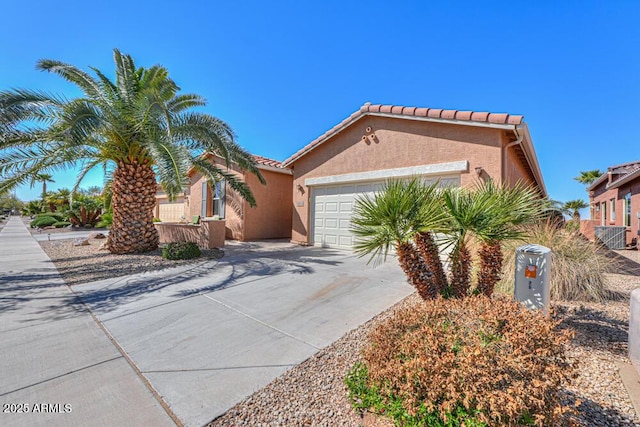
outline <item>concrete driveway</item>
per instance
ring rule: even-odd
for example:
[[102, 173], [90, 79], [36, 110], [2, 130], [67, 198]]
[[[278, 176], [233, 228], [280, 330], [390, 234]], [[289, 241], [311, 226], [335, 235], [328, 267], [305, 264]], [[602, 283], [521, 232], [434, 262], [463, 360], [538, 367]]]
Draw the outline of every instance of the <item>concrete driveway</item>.
[[73, 287], [184, 425], [201, 425], [224, 413], [235, 404], [343, 335], [412, 292], [394, 258], [375, 269], [348, 252], [318, 248], [305, 248], [288, 245], [267, 246], [248, 244], [228, 248], [226, 256], [219, 260], [162, 271], [106, 280]]

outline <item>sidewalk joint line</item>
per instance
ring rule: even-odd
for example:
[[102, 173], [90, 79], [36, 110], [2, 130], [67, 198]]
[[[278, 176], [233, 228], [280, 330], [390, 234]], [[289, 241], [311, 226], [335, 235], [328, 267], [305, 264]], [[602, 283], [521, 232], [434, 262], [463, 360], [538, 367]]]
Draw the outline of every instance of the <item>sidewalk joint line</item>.
[[116, 356], [116, 357], [92, 364], [81, 368], [75, 369], [65, 373], [25, 386], [16, 389], [0, 394], [0, 397], [6, 396], [12, 393], [23, 390], [38, 385], [72, 374], [91, 368], [122, 358], [124, 356]]
[[200, 295], [213, 301], [219, 304], [228, 309], [233, 311], [258, 323], [293, 339], [297, 341], [301, 342], [314, 348], [317, 350], [321, 350], [321, 348], [304, 340], [293, 335], [283, 330], [269, 324], [254, 317], [218, 300], [207, 295], [199, 292]]

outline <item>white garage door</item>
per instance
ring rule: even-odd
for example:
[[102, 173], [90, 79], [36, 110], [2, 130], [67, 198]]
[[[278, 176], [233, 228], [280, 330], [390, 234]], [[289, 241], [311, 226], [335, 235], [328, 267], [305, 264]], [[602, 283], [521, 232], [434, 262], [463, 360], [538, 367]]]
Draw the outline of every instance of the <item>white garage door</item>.
[[[312, 240], [315, 246], [351, 249], [355, 243], [353, 234], [349, 231], [351, 226], [351, 217], [357, 197], [365, 193], [372, 195], [384, 185], [384, 181], [359, 182], [358, 183], [322, 186], [313, 186], [311, 193], [311, 218]], [[439, 178], [441, 186], [459, 185], [460, 181], [459, 176], [429, 177], [426, 182], [434, 182]]]
[[163, 222], [180, 222], [184, 214], [184, 201], [179, 198], [173, 202], [169, 202], [165, 200], [159, 202], [159, 219]]

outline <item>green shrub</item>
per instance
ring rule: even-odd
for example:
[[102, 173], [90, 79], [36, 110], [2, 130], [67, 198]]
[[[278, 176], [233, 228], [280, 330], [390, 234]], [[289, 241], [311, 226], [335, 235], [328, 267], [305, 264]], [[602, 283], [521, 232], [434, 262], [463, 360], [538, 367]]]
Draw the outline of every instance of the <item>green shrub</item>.
[[113, 219], [113, 215], [109, 212], [106, 212], [101, 215], [100, 220], [96, 225], [97, 228], [110, 228], [112, 224]]
[[67, 221], [60, 221], [55, 223], [52, 225], [56, 228], [62, 228], [67, 227], [71, 225], [71, 223]]
[[160, 219], [156, 217], [154, 217], [153, 220], [154, 223], [157, 223], [162, 222], [161, 219]]
[[34, 219], [30, 224], [31, 228], [40, 228], [54, 225], [56, 223], [60, 221], [56, 218], [51, 216], [39, 216]]
[[[614, 272], [619, 267], [617, 262], [607, 255], [607, 251], [590, 242], [578, 232], [555, 227], [546, 223], [542, 223], [529, 227], [526, 243], [539, 244], [551, 249], [551, 261], [550, 294], [552, 300], [564, 300], [601, 301], [607, 297], [605, 274], [609, 272]], [[502, 278], [498, 285], [497, 290], [513, 295], [513, 291], [515, 272], [515, 250], [524, 242], [512, 242], [504, 245], [504, 266]]]
[[518, 303], [503, 297], [472, 296], [466, 299], [438, 299], [419, 303], [403, 308], [373, 329], [369, 336], [369, 344], [363, 352], [363, 362], [354, 366], [345, 379], [351, 401], [356, 408], [390, 416], [399, 425], [422, 426], [463, 426], [553, 424], [563, 412], [560, 391], [572, 376], [574, 368], [564, 353], [564, 346], [570, 337], [569, 332], [558, 330], [556, 322], [537, 311], [528, 310]]
[[189, 259], [196, 258], [201, 256], [201, 252], [199, 248], [195, 243], [191, 242], [173, 242], [166, 245], [162, 250], [162, 257], [171, 260], [176, 260]]
[[35, 217], [36, 219], [44, 217], [50, 217], [54, 218], [58, 221], [65, 221], [66, 217], [60, 213], [56, 212], [46, 212], [48, 213], [37, 214]]

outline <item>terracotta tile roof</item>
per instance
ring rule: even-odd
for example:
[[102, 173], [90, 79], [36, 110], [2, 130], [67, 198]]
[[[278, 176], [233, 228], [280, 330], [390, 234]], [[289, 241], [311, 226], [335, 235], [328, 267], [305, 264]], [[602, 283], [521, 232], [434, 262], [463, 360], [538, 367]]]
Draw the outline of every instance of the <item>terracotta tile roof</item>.
[[413, 117], [424, 117], [432, 119], [449, 121], [454, 122], [472, 122], [505, 125], [519, 125], [523, 123], [524, 115], [512, 115], [504, 113], [497, 113], [466, 111], [411, 107], [406, 106], [386, 105], [366, 103], [359, 109], [344, 120], [324, 133], [287, 159], [282, 163], [284, 167], [288, 166], [300, 157], [310, 151], [346, 126], [360, 117], [367, 115], [376, 115], [395, 116], [408, 118]]
[[640, 161], [633, 161], [608, 167], [605, 173], [587, 187], [587, 191], [591, 191], [600, 185], [606, 182], [605, 188], [608, 189], [615, 188], [640, 176]]
[[283, 168], [283, 166], [282, 162], [268, 158], [261, 156], [256, 155], [252, 155], [252, 156], [257, 164], [279, 168]]

